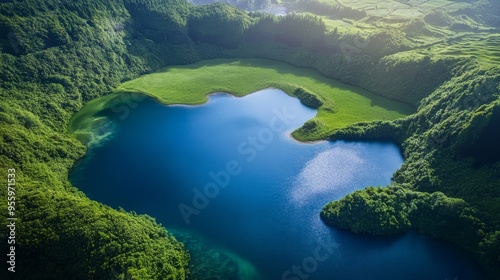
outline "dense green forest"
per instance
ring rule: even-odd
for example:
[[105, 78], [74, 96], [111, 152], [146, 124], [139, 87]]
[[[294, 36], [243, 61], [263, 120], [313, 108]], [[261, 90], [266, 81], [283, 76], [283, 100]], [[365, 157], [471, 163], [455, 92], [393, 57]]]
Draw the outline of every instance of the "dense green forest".
[[[89, 101], [110, 92], [123, 82], [168, 65], [192, 63], [203, 59], [241, 57], [266, 58], [316, 70], [326, 76], [365, 88], [373, 92], [418, 107], [417, 114], [391, 122], [360, 123], [334, 132], [328, 139], [367, 140], [393, 140], [401, 145], [405, 158], [402, 168], [393, 175], [393, 186], [385, 188], [368, 188], [326, 205], [321, 214], [325, 222], [360, 233], [393, 234], [411, 229], [458, 244], [477, 258], [490, 278], [498, 278], [500, 263], [500, 135], [497, 128], [500, 124], [498, 30], [500, 23], [497, 2], [482, 1], [454, 11], [431, 11], [421, 16], [391, 25], [378, 21], [370, 25], [353, 22], [358, 17], [345, 17], [351, 26], [346, 29], [329, 18], [314, 16], [313, 3], [306, 12], [279, 17], [258, 13], [247, 13], [225, 4], [194, 6], [183, 0], [76, 0], [8, 1], [0, 2], [0, 162], [2, 178], [7, 178], [8, 169], [16, 168], [16, 196], [15, 213], [17, 220], [16, 254], [19, 279], [186, 279], [189, 274], [189, 256], [184, 247], [150, 217], [111, 208], [89, 199], [68, 182], [68, 173], [74, 162], [84, 155], [87, 148], [66, 130], [70, 117]], [[0, 232], [1, 251], [6, 253], [8, 233], [4, 218]], [[7, 203], [1, 203], [2, 216], [8, 214]], [[1, 188], [1, 197], [7, 198], [7, 188]], [[463, 48], [475, 50], [473, 54], [460, 52]]]

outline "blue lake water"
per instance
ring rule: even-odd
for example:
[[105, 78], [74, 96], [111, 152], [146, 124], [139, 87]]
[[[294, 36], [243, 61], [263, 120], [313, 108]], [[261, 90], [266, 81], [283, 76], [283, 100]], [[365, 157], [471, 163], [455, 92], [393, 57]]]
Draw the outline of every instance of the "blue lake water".
[[70, 177], [71, 181], [91, 198], [109, 205], [153, 216], [180, 240], [184, 241], [192, 256], [192, 279], [201, 279], [461, 279], [482, 279], [481, 274], [471, 258], [453, 246], [412, 233], [389, 237], [376, 237], [353, 234], [326, 226], [320, 219], [319, 212], [326, 203], [369, 185], [384, 186], [390, 183], [391, 175], [401, 166], [403, 159], [398, 147], [390, 143], [321, 142], [309, 144], [298, 143], [290, 137], [289, 133], [317, 114], [315, 110], [305, 107], [297, 100], [276, 89], [268, 89], [240, 98], [222, 94], [211, 95], [208, 103], [198, 106], [164, 106], [148, 98], [128, 106], [130, 113], [118, 116], [109, 114], [113, 136], [89, 150], [88, 154], [76, 164]]

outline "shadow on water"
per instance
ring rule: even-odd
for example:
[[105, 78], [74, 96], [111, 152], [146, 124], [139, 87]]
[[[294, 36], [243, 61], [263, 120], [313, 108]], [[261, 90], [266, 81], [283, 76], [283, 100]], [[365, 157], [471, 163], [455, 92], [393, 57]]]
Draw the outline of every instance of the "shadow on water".
[[[428, 279], [429, 275], [433, 275], [434, 279], [485, 279], [483, 273], [478, 269], [479, 265], [472, 256], [453, 244], [423, 236], [413, 231], [389, 236], [377, 236], [362, 234], [354, 234], [348, 231], [329, 227], [328, 231], [332, 239], [340, 245], [338, 249], [343, 263], [362, 267], [364, 271], [344, 271], [344, 277], [351, 279], [367, 279], [369, 274], [373, 275], [383, 272], [386, 279]], [[393, 258], [392, 265], [388, 268], [386, 260]], [[408, 271], [413, 271], [409, 276]], [[447, 267], [453, 269], [441, 269]], [[462, 264], [457, 267], [457, 263]], [[373, 258], [376, 254], [377, 258]]]

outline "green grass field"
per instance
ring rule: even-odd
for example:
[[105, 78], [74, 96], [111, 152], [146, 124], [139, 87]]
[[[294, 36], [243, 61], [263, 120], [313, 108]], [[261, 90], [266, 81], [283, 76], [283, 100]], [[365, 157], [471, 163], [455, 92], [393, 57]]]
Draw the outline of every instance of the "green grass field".
[[335, 4], [339, 3], [345, 6], [366, 11], [368, 16], [377, 17], [389, 20], [393, 19], [398, 20], [406, 20], [417, 17], [429, 12], [439, 9], [446, 11], [455, 11], [459, 9], [470, 7], [475, 1], [469, 1], [435, 0], [431, 1], [427, 0], [411, 0], [407, 1], [385, 0], [321, 0], [324, 2]]
[[[327, 137], [334, 130], [359, 122], [379, 120], [392, 120], [406, 116], [414, 112], [414, 107], [379, 96], [357, 87], [347, 85], [320, 75], [318, 72], [268, 60], [252, 59], [240, 59], [234, 60], [218, 59], [203, 61], [192, 65], [168, 67], [155, 72], [124, 83], [116, 89], [114, 93], [142, 93], [152, 97], [165, 104], [200, 104], [206, 102], [208, 94], [216, 92], [225, 92], [241, 96], [266, 88], [279, 88], [291, 95], [296, 88], [301, 87], [322, 98], [325, 102], [319, 109], [316, 118], [324, 124], [319, 131], [315, 131], [314, 135], [298, 136], [301, 140], [315, 140]], [[111, 103], [112, 97], [106, 95], [103, 99], [91, 102], [75, 115], [70, 124], [70, 131], [88, 128], [88, 119], [101, 120], [97, 113], [106, 107], [106, 103]]]
[[468, 57], [473, 56], [477, 58], [484, 66], [495, 66], [500, 64], [500, 34], [467, 34], [458, 41], [447, 44], [444, 44], [433, 46], [433, 50], [438, 53], [443, 55], [464, 56]]
[[[359, 34], [366, 37], [381, 30], [398, 29], [413, 44], [408, 47], [421, 54], [435, 55], [454, 57], [475, 57], [482, 66], [488, 68], [499, 64], [499, 49], [500, 37], [494, 26], [488, 26], [466, 14], [460, 14], [457, 10], [472, 7], [478, 1], [468, 0], [459, 1], [443, 0], [415, 0], [401, 1], [391, 0], [387, 1], [377, 0], [319, 0], [319, 1], [336, 5], [337, 4], [365, 11], [368, 16], [359, 20], [348, 19], [325, 15], [318, 15], [326, 25], [328, 31], [336, 30], [342, 34]], [[293, 12], [300, 14], [314, 15], [314, 13], [303, 11], [299, 8]], [[438, 13], [432, 16], [432, 12], [441, 11], [442, 15]], [[425, 17], [431, 14], [429, 18]], [[418, 24], [422, 23], [423, 27]]]

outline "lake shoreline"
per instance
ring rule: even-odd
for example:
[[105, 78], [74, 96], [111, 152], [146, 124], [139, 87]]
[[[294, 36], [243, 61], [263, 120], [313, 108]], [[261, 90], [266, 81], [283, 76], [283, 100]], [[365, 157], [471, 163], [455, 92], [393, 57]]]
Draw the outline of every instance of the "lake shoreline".
[[[416, 110], [409, 105], [383, 97], [359, 88], [326, 77], [311, 69], [295, 67], [291, 65], [270, 60], [260, 59], [215, 59], [202, 61], [191, 65], [173, 66], [162, 68], [155, 72], [124, 83], [113, 91], [118, 94], [129, 93], [143, 94], [152, 98], [165, 105], [198, 105], [205, 104], [208, 100], [207, 96], [217, 93], [227, 93], [237, 97], [245, 96], [269, 88], [278, 88], [293, 97], [298, 97], [293, 93], [298, 89], [304, 89], [317, 98], [325, 101], [318, 109], [318, 115], [314, 118], [326, 125], [313, 133], [294, 132], [293, 138], [301, 142], [307, 142], [326, 139], [336, 130], [361, 122], [380, 120], [393, 120], [413, 114]], [[79, 113], [72, 116], [70, 128], [79, 126], [73, 123]]]

